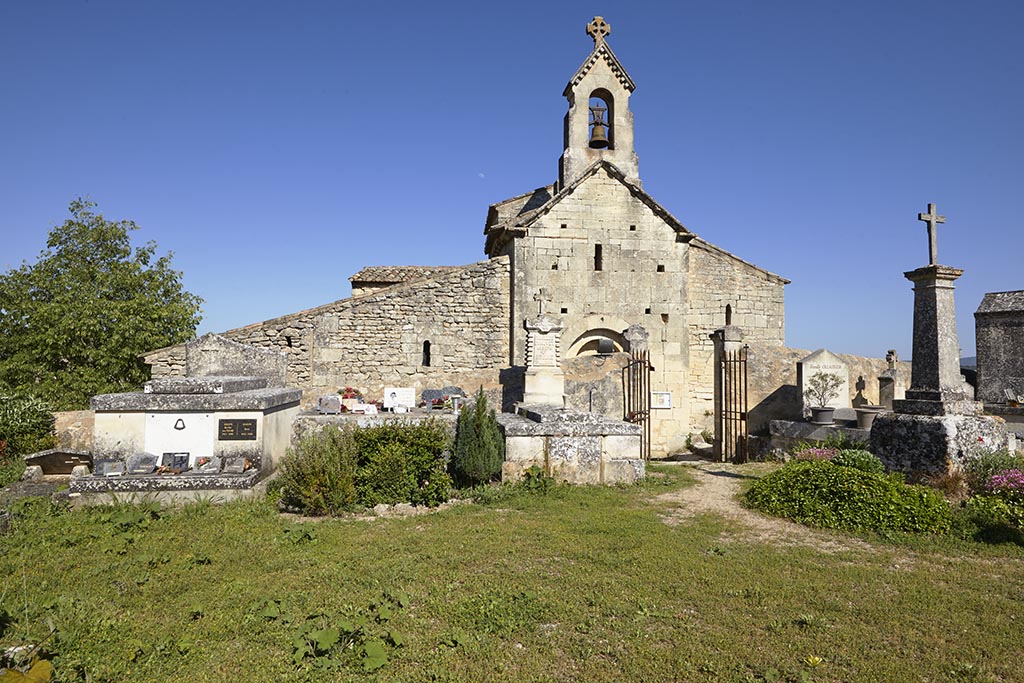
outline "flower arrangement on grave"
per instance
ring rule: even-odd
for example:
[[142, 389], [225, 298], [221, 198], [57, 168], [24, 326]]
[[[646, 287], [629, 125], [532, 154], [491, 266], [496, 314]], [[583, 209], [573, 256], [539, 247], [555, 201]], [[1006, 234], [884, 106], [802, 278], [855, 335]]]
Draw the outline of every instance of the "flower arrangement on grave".
[[431, 407], [434, 409], [448, 409], [453, 408], [453, 404], [451, 396], [446, 395], [431, 400]]
[[813, 407], [825, 408], [830, 401], [840, 396], [840, 389], [844, 381], [838, 374], [818, 372], [811, 376], [808, 382], [808, 386], [804, 391], [804, 396]]
[[338, 393], [341, 394], [342, 399], [356, 399], [362, 402], [362, 396], [359, 390], [350, 386], [346, 386], [345, 388], [339, 389]]

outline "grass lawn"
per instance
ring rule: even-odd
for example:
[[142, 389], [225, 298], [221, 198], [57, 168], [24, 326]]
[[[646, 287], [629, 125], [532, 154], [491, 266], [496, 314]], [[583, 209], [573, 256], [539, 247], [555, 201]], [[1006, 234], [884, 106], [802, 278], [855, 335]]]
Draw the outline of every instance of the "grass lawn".
[[[876, 538], [837, 552], [768, 543], [740, 533], [739, 522], [709, 514], [668, 525], [660, 518], [677, 503], [655, 497], [693, 484], [686, 467], [662, 467], [667, 476], [630, 488], [557, 488], [545, 494], [518, 494], [491, 505], [465, 505], [428, 515], [399, 519], [298, 521], [282, 517], [265, 501], [218, 506], [200, 504], [151, 516], [143, 509], [125, 507], [47, 514], [48, 503], [33, 504], [0, 541], [0, 644], [12, 645], [57, 629], [46, 645], [55, 653], [56, 679], [103, 681], [805, 681], [1024, 681], [1024, 549], [935, 539]], [[369, 664], [359, 642], [381, 638], [388, 662]], [[362, 620], [369, 636], [345, 650], [343, 637]], [[295, 662], [296, 645], [319, 638], [325, 646]]]

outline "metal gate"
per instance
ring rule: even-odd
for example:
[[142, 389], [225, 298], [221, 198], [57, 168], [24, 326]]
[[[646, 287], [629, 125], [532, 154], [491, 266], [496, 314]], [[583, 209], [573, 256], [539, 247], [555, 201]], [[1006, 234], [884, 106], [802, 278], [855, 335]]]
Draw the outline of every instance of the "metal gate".
[[644, 460], [650, 460], [651, 429], [650, 420], [650, 380], [651, 368], [648, 356], [648, 351], [633, 351], [631, 361], [622, 369], [623, 385], [623, 403], [624, 421], [641, 425], [641, 453]]
[[735, 351], [721, 351], [717, 358], [717, 379], [715, 389], [715, 454], [720, 461], [746, 462], [749, 442], [747, 428], [748, 400], [747, 396], [748, 382], [747, 364], [748, 360], [748, 350], [745, 346]]

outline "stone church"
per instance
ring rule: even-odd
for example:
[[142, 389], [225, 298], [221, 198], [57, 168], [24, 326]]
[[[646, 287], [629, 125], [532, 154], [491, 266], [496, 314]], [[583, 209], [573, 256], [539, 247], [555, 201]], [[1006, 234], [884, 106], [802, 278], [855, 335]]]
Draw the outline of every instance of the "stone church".
[[[287, 384], [303, 388], [306, 405], [347, 385], [361, 389], [368, 400], [380, 400], [386, 386], [412, 386], [418, 390], [456, 385], [471, 393], [481, 385], [507, 408], [521, 398], [527, 321], [543, 314], [562, 321], [561, 354], [569, 406], [623, 417], [621, 369], [629, 356], [624, 330], [638, 324], [647, 331], [651, 371], [650, 388], [662, 398], [650, 415], [654, 454], [682, 447], [688, 434], [711, 426], [714, 384], [712, 332], [730, 322], [743, 330], [745, 342], [764, 348], [782, 347], [784, 339], [784, 287], [788, 281], [712, 244], [695, 234], [642, 188], [630, 100], [636, 85], [607, 42], [610, 26], [598, 16], [586, 28], [595, 46], [565, 86], [564, 144], [555, 182], [490, 205], [484, 227], [486, 260], [463, 266], [368, 267], [351, 276], [352, 297], [221, 333], [228, 340], [287, 352]], [[154, 377], [184, 373], [184, 345], [146, 353]]]

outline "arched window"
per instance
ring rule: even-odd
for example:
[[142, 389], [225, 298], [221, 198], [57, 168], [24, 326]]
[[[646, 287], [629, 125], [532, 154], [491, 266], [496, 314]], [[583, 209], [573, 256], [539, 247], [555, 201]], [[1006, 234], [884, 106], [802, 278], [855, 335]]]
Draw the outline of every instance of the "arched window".
[[725, 308], [725, 325], [732, 325], [732, 309], [731, 304], [727, 304]]
[[589, 147], [596, 149], [614, 149], [614, 102], [610, 93], [604, 89], [597, 89], [591, 93], [588, 103], [589, 109]]
[[422, 366], [427, 367], [431, 366], [431, 345], [430, 341], [424, 340], [422, 347]]

